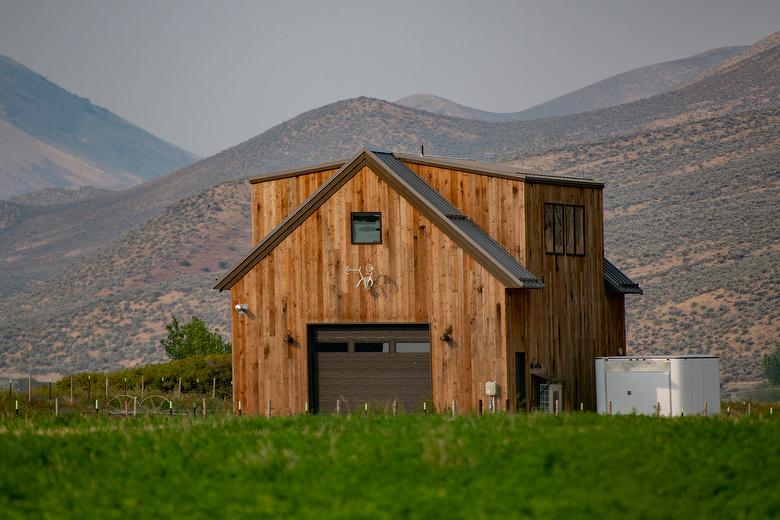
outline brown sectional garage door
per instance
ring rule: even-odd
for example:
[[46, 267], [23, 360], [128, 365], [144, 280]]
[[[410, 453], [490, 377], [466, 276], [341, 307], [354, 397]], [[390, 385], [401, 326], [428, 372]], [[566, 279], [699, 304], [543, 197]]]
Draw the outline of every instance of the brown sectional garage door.
[[311, 397], [313, 408], [323, 413], [333, 413], [339, 400], [342, 413], [355, 412], [363, 409], [364, 403], [368, 403], [371, 408], [388, 408], [393, 400], [397, 401], [399, 410], [413, 412], [421, 409], [423, 401], [431, 401], [431, 362], [429, 328], [426, 324], [404, 325], [320, 325], [310, 327]]

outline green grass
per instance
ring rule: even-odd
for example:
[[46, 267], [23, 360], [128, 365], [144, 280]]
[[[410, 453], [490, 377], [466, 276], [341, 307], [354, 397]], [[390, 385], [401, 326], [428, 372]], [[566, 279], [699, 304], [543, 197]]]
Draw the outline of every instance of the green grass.
[[0, 424], [0, 518], [57, 518], [89, 515], [100, 518], [172, 517], [375, 518], [768, 518], [780, 516], [780, 422], [774, 417], [657, 419], [649, 417], [579, 414], [562, 416], [364, 417], [305, 416], [269, 419], [244, 417], [111, 419], [103, 417], [2, 418]]

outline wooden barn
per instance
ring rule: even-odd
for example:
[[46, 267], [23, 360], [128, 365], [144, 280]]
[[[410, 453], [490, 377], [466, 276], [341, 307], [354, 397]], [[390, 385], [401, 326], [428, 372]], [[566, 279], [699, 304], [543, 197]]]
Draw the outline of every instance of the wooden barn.
[[232, 295], [234, 407], [246, 413], [267, 413], [269, 402], [273, 414], [347, 411], [396, 403], [407, 412], [427, 408], [447, 411], [455, 402], [456, 411], [547, 409], [595, 408], [594, 357], [623, 355], [626, 349], [624, 294], [641, 294], [641, 289], [604, 257], [603, 184], [592, 180], [537, 174], [480, 162], [362, 150], [351, 159], [251, 178], [254, 249], [214, 287], [220, 291], [230, 289]]

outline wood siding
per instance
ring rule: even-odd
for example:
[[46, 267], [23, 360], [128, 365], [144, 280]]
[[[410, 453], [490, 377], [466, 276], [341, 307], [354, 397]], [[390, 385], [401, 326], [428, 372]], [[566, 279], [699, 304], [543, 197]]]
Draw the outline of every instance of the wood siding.
[[[587, 409], [592, 409], [595, 402], [595, 389], [593, 357], [606, 355], [605, 322], [606, 305], [603, 274], [603, 224], [602, 193], [600, 189], [568, 187], [539, 184], [526, 184], [525, 193], [526, 253], [525, 266], [542, 279], [546, 287], [539, 291], [511, 291], [511, 301], [508, 306], [512, 325], [508, 342], [512, 358], [515, 351], [525, 352], [528, 362], [535, 360], [542, 366], [532, 374], [563, 382], [564, 408], [571, 410], [583, 403]], [[585, 209], [584, 242], [585, 256], [545, 254], [544, 233], [544, 203], [552, 203], [582, 205]], [[510, 379], [509, 395], [514, 395], [514, 367], [509, 365]], [[534, 395], [528, 385], [526, 395]]]
[[[432, 388], [435, 407], [443, 410], [455, 399], [460, 410], [476, 409], [478, 399], [484, 399], [484, 381], [497, 380], [504, 389], [506, 380], [505, 291], [502, 285], [369, 169], [364, 168], [232, 288], [233, 303], [248, 303], [251, 311], [246, 315], [234, 314], [234, 392], [246, 413], [263, 413], [270, 398], [274, 413], [301, 413], [308, 398], [307, 325], [313, 323], [429, 323], [431, 330]], [[381, 211], [383, 220], [383, 244], [374, 245], [351, 245], [349, 232], [351, 211]], [[292, 209], [298, 204], [287, 199], [299, 199], [316, 187], [317, 179], [280, 180], [297, 186], [293, 189], [281, 189], [278, 197], [270, 186], [262, 192], [264, 202], [254, 206], [260, 213], [268, 203], [277, 207], [265, 213], [284, 218], [282, 207]], [[347, 265], [356, 266], [371, 262], [376, 268], [374, 293], [355, 288], [356, 275], [343, 272]], [[442, 332], [452, 326], [452, 341], [446, 344], [438, 339]], [[283, 340], [288, 333], [294, 338], [291, 344]], [[263, 221], [262, 228], [269, 229], [275, 225]]]
[[625, 309], [625, 295], [617, 293], [607, 293], [606, 298], [605, 335], [606, 350], [603, 356], [613, 356], [626, 355], [626, 348], [627, 344], [626, 340]]
[[[479, 399], [484, 399], [484, 381], [497, 380], [502, 404], [507, 397], [515, 407], [515, 352], [526, 353], [526, 396], [533, 397], [531, 373], [564, 382], [564, 408], [595, 408], [594, 356], [625, 354], [625, 315], [622, 295], [605, 295], [603, 277], [603, 219], [602, 189], [530, 183], [425, 165], [405, 164], [481, 227], [546, 284], [544, 290], [507, 289], [367, 168], [361, 171], [232, 288], [233, 303], [249, 303], [248, 315], [233, 314], [234, 374], [234, 405], [240, 400], [245, 413], [264, 413], [270, 398], [274, 413], [301, 413], [308, 398], [307, 325], [313, 323], [430, 323], [434, 404], [442, 410], [456, 399], [459, 410], [475, 410]], [[257, 243], [308, 196], [338, 170], [330, 170], [253, 184], [253, 245]], [[585, 256], [548, 255], [544, 248], [544, 203], [576, 204], [584, 206]], [[382, 245], [350, 245], [350, 215], [351, 211], [382, 211]], [[377, 268], [377, 294], [354, 288], [358, 275], [345, 275], [344, 268], [370, 262]], [[450, 325], [453, 339], [448, 345], [437, 338]], [[535, 359], [542, 367], [530, 373], [527, 365]], [[288, 331], [295, 340], [290, 344], [283, 342]]]

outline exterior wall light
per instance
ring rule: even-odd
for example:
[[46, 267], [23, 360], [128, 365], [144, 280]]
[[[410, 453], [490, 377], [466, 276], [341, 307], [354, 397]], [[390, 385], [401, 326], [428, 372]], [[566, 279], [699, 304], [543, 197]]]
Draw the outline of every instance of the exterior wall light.
[[284, 337], [284, 341], [289, 344], [293, 343], [294, 341], [294, 339], [290, 333], [288, 332]]
[[541, 368], [541, 364], [539, 363], [537, 358], [533, 358], [530, 364], [530, 368], [533, 369], [539, 369]]
[[450, 325], [443, 331], [439, 338], [442, 342], [449, 343], [452, 339], [451, 334], [452, 336], [452, 326]]
[[234, 308], [237, 313], [242, 314], [247, 314], [249, 310], [249, 308], [248, 304], [236, 304]]

